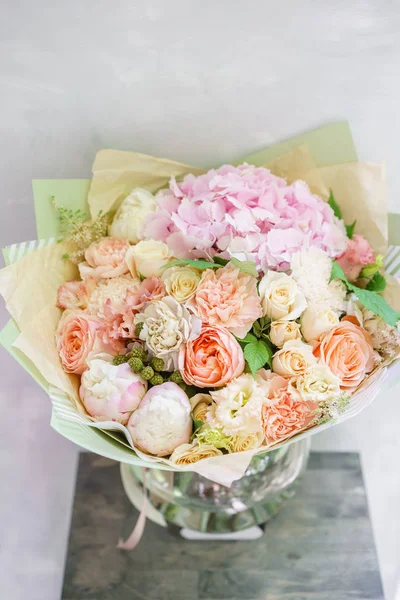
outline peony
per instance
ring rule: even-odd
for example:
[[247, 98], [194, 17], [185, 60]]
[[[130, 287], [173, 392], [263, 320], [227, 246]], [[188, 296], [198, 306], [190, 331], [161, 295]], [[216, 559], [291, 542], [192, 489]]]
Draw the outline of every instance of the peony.
[[122, 239], [126, 239], [134, 245], [141, 239], [142, 224], [145, 217], [153, 212], [156, 208], [156, 204], [154, 196], [147, 190], [142, 188], [135, 188], [122, 202], [114, 217], [113, 221], [109, 227], [109, 235], [115, 238]]
[[110, 237], [103, 237], [100, 241], [92, 243], [85, 251], [85, 261], [78, 265], [81, 278], [84, 279], [89, 276], [93, 276], [96, 279], [104, 279], [121, 276], [129, 272], [129, 269], [125, 261], [126, 254], [130, 247], [128, 240], [122, 240]]
[[275, 353], [272, 362], [272, 370], [283, 377], [293, 377], [301, 374], [310, 366], [316, 362], [316, 358], [313, 354], [313, 347], [304, 343], [300, 340], [290, 340], [284, 344], [282, 349]]
[[169, 262], [172, 256], [167, 245], [161, 241], [155, 240], [149, 240], [145, 241], [141, 241], [134, 246], [130, 247], [126, 257], [126, 260], [130, 268], [131, 273], [137, 272], [144, 277], [148, 277], [161, 274], [161, 268]]
[[308, 249], [302, 249], [292, 255], [290, 267], [291, 267], [291, 275], [304, 294], [308, 303], [329, 308], [338, 312], [343, 311], [345, 305], [346, 291], [345, 285], [339, 280], [330, 281], [332, 266], [332, 261], [328, 254], [320, 249], [316, 248], [310, 248]]
[[290, 388], [294, 397], [297, 392], [299, 399], [305, 401], [322, 402], [340, 396], [340, 379], [332, 373], [328, 366], [324, 364], [314, 364], [303, 373], [296, 378], [290, 379]]
[[139, 407], [131, 416], [127, 426], [132, 438], [133, 442], [140, 450], [153, 455], [162, 457], [171, 454], [176, 448], [182, 444], [188, 443], [192, 432], [192, 420], [190, 414], [190, 402], [185, 392], [176, 383], [168, 382], [151, 388], [144, 397]]
[[258, 433], [261, 429], [261, 408], [269, 385], [261, 378], [255, 378], [250, 374], [245, 373], [230, 382], [223, 388], [219, 390], [210, 392], [214, 403], [209, 409], [207, 415], [207, 421], [210, 426], [214, 428], [220, 428], [225, 435], [238, 435], [245, 436]]
[[92, 294], [96, 287], [96, 282], [93, 277], [89, 277], [84, 281], [68, 281], [58, 288], [57, 297], [57, 307], [64, 309], [86, 309]]
[[105, 306], [108, 300], [111, 301], [107, 304], [114, 309], [114, 312], [122, 309], [127, 291], [131, 287], [139, 283], [139, 279], [133, 279], [129, 276], [120, 276], [115, 278], [100, 280], [98, 281], [97, 286], [90, 298], [88, 305], [88, 312], [91, 314], [96, 316], [101, 319], [105, 319]]
[[201, 321], [195, 316], [190, 314], [188, 310], [173, 298], [168, 296], [147, 306], [143, 312], [136, 315], [135, 320], [135, 324], [143, 323], [139, 338], [144, 341], [149, 352], [153, 356], [163, 358], [165, 365], [165, 370], [172, 371], [178, 369], [178, 355], [182, 345], [197, 337], [199, 335], [201, 327]]
[[75, 311], [66, 310], [63, 314], [58, 324], [56, 332], [56, 345], [64, 370], [69, 373], [82, 374], [87, 367], [87, 362], [91, 356], [102, 352], [109, 353], [117, 353], [123, 346], [111, 345], [106, 335], [103, 323], [98, 319], [81, 310]]
[[318, 340], [321, 335], [326, 332], [339, 323], [339, 318], [336, 312], [329, 308], [310, 305], [301, 316], [301, 331], [306, 341], [309, 342], [314, 340]]
[[343, 224], [336, 219], [330, 206], [320, 198], [312, 194], [305, 182], [297, 181], [288, 186], [284, 179], [275, 176], [267, 169], [244, 164], [238, 167], [227, 165], [197, 177], [188, 174], [180, 183], [171, 178], [169, 189], [160, 191], [155, 198], [159, 209], [145, 220], [144, 238], [162, 239], [168, 245], [175, 256], [182, 258], [210, 257], [217, 253], [224, 252], [241, 259], [253, 260], [264, 270], [271, 268], [284, 271], [288, 268], [292, 254], [304, 246], [321, 248], [334, 258], [344, 251], [346, 238]]
[[176, 266], [165, 269], [162, 274], [161, 277], [164, 283], [167, 293], [181, 303], [188, 301], [195, 293], [201, 278], [200, 272], [195, 268], [188, 266]]
[[209, 269], [203, 272], [202, 278], [193, 297], [186, 305], [207, 324], [224, 327], [239, 338], [245, 337], [255, 321], [262, 316], [260, 303], [260, 299], [257, 293], [257, 281], [255, 277], [241, 272], [238, 268], [229, 263], [226, 266], [216, 271]]
[[82, 375], [79, 395], [88, 413], [97, 421], [115, 421], [126, 425], [132, 413], [139, 405], [147, 390], [147, 383], [140, 375], [133, 373], [128, 364], [124, 363], [117, 366], [112, 364], [112, 356], [105, 354], [99, 354], [88, 361], [88, 368]]
[[266, 444], [271, 445], [282, 441], [289, 438], [310, 426], [315, 417], [315, 411], [318, 407], [317, 403], [300, 400], [294, 395], [291, 392], [288, 380], [266, 371], [266, 377], [271, 383], [268, 395], [265, 400], [262, 409], [262, 421]]
[[200, 444], [194, 443], [190, 444], [186, 443], [181, 445], [176, 448], [170, 457], [170, 461], [178, 465], [184, 466], [192, 464], [204, 459], [222, 455], [222, 451], [209, 444]]
[[188, 384], [202, 388], [207, 387], [220, 387], [225, 385], [243, 372], [245, 364], [243, 352], [238, 342], [228, 330], [223, 328], [203, 325], [199, 336], [182, 346], [179, 357], [179, 367], [184, 381]]
[[286, 341], [297, 339], [301, 339], [300, 324], [295, 321], [279, 320], [271, 322], [270, 333], [269, 333], [271, 342], [277, 347], [282, 348]]
[[364, 266], [375, 262], [375, 257], [374, 252], [368, 241], [363, 236], [355, 233], [351, 239], [347, 239], [347, 246], [342, 255], [337, 258], [337, 260], [344, 272], [348, 280], [354, 281], [359, 277], [361, 270]]
[[349, 392], [354, 391], [363, 380], [366, 374], [374, 368], [373, 349], [370, 335], [365, 329], [347, 320], [344, 320], [324, 334], [322, 336], [314, 349], [314, 354], [318, 359], [327, 364], [330, 369], [340, 380], [340, 388]]
[[304, 295], [295, 282], [291, 277], [284, 273], [279, 273], [272, 271], [268, 271], [261, 280], [259, 287], [259, 292], [261, 299], [261, 303], [264, 315], [274, 320], [294, 320], [298, 318], [305, 309], [307, 305]]

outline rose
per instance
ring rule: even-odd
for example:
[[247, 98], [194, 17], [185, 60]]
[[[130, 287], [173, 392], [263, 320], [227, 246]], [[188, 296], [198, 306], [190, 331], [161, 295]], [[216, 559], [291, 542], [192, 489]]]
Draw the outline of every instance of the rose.
[[313, 350], [311, 346], [299, 340], [290, 340], [284, 344], [282, 349], [275, 353], [272, 362], [272, 370], [276, 373], [284, 377], [292, 377], [297, 376], [304, 372], [311, 365], [317, 361], [313, 354]]
[[199, 421], [206, 422], [206, 415], [209, 407], [212, 403], [212, 399], [210, 395], [202, 393], [198, 393], [193, 396], [190, 400], [191, 407], [192, 411], [192, 415], [193, 419]]
[[271, 322], [270, 335], [270, 339], [273, 344], [278, 347], [282, 348], [285, 342], [295, 339], [301, 339], [300, 325], [295, 321], [279, 320]]
[[161, 276], [161, 278], [164, 282], [167, 293], [181, 303], [183, 303], [190, 299], [194, 294], [201, 279], [200, 272], [196, 269], [189, 266], [177, 266], [165, 269]]
[[117, 277], [128, 273], [129, 269], [125, 261], [126, 254], [130, 247], [128, 240], [122, 240], [110, 237], [103, 237], [100, 241], [92, 243], [85, 251], [85, 261], [78, 265], [81, 278], [84, 279], [88, 276], [92, 276], [96, 279]]
[[229, 450], [232, 452], [242, 452], [255, 449], [259, 447], [263, 444], [264, 440], [264, 435], [262, 431], [254, 434], [250, 434], [246, 436], [234, 436], [231, 441]]
[[343, 270], [348, 280], [353, 281], [359, 277], [361, 270], [364, 266], [375, 262], [375, 257], [374, 252], [368, 241], [363, 236], [355, 233], [351, 239], [347, 239], [347, 246], [343, 254], [336, 259]]
[[175, 449], [173, 453], [170, 457], [170, 461], [178, 465], [182, 465], [183, 466], [193, 464], [204, 459], [222, 455], [222, 451], [209, 444], [195, 444], [183, 444]]
[[336, 312], [328, 308], [309, 305], [302, 315], [301, 320], [301, 331], [306, 341], [309, 342], [317, 339], [323, 334], [339, 323], [339, 318]]
[[112, 347], [106, 336], [103, 323], [97, 318], [88, 314], [83, 311], [71, 311], [67, 310], [63, 314], [58, 324], [56, 332], [56, 345], [64, 370], [69, 373], [82, 374], [87, 367], [87, 362], [90, 356], [102, 352], [111, 353], [115, 353], [121, 348], [117, 345]]
[[192, 430], [192, 420], [190, 414], [190, 403], [186, 394], [176, 383], [167, 382], [151, 388], [144, 397], [139, 407], [131, 416], [127, 426], [134, 444], [144, 452], [157, 456], [166, 456], [170, 454], [180, 445], [189, 442]]
[[272, 271], [268, 271], [261, 280], [259, 287], [259, 292], [261, 299], [261, 303], [264, 315], [274, 320], [294, 320], [298, 318], [307, 306], [304, 294], [298, 287], [294, 279], [284, 273], [279, 273]]
[[126, 239], [135, 245], [141, 238], [142, 225], [145, 217], [155, 211], [156, 207], [156, 202], [154, 197], [148, 190], [141, 188], [135, 188], [122, 202], [114, 217], [113, 221], [109, 228], [109, 235], [115, 238], [122, 239]]
[[99, 354], [88, 361], [88, 368], [82, 375], [79, 395], [88, 413], [97, 421], [115, 421], [125, 425], [132, 413], [139, 405], [147, 390], [147, 383], [140, 375], [133, 373], [128, 364], [124, 363], [117, 366], [112, 364], [112, 356], [105, 354]]
[[171, 254], [169, 248], [164, 242], [156, 240], [139, 241], [135, 246], [131, 246], [127, 253], [126, 260], [130, 268], [131, 273], [136, 272], [145, 277], [149, 277], [161, 274], [161, 269], [171, 258]]
[[90, 298], [96, 287], [96, 282], [93, 277], [89, 277], [84, 281], [68, 281], [58, 288], [57, 297], [57, 307], [64, 309], [86, 309]]
[[243, 372], [245, 364], [243, 352], [238, 342], [227, 329], [203, 325], [201, 332], [197, 338], [189, 341], [182, 347], [179, 356], [179, 368], [185, 382], [190, 385], [194, 385], [201, 388], [208, 387], [218, 387], [223, 386]]
[[177, 302], [174, 298], [168, 296], [148, 305], [142, 313], [138, 313], [135, 317], [135, 324], [143, 323], [143, 325], [139, 335], [140, 339], [144, 341], [148, 350], [152, 356], [163, 358], [165, 365], [165, 370], [169, 371], [177, 369], [178, 365], [178, 354], [182, 345], [192, 339], [196, 338], [200, 332], [201, 324], [200, 320], [195, 316], [190, 314], [188, 310], [182, 305]]
[[296, 378], [290, 379], [290, 386], [293, 396], [298, 395], [299, 399], [307, 401], [321, 402], [340, 396], [340, 379], [334, 375], [327, 365], [323, 364], [314, 364], [303, 373]]
[[262, 316], [260, 301], [257, 291], [257, 281], [255, 277], [242, 272], [230, 263], [223, 268], [219, 269], [215, 272], [210, 269], [203, 272], [202, 278], [193, 297], [189, 301], [187, 305], [203, 322], [212, 325], [225, 327], [237, 337], [243, 338], [251, 328], [255, 320]]
[[371, 338], [367, 331], [361, 327], [347, 320], [342, 320], [340, 323], [321, 336], [320, 340], [314, 349], [314, 355], [320, 360], [329, 366], [330, 370], [341, 380], [341, 390], [354, 391], [363, 380], [366, 374], [370, 372], [374, 368], [373, 350]]

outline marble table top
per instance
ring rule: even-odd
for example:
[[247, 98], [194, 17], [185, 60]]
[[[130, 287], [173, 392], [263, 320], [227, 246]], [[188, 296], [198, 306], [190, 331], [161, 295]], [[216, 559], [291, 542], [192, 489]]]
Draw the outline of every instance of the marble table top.
[[266, 526], [264, 536], [256, 541], [212, 542], [188, 541], [149, 521], [139, 547], [130, 553], [117, 550], [116, 543], [122, 528], [125, 535], [137, 517], [137, 512], [130, 504], [122, 488], [118, 464], [92, 454], [80, 454], [62, 600], [281, 600], [383, 600], [383, 593], [368, 511], [367, 499], [358, 453], [352, 452], [331, 453], [313, 452], [297, 493]]

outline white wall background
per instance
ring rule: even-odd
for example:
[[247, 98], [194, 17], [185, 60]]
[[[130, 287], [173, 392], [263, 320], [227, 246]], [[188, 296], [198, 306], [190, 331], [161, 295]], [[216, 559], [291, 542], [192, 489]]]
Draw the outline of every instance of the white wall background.
[[[290, 135], [337, 119], [349, 119], [361, 160], [387, 160], [390, 210], [400, 212], [398, 153], [400, 89], [400, 4], [394, 0], [256, 1], [228, 0], [70, 0], [64, 3], [47, 0], [2, 0], [0, 28], [0, 245], [35, 238], [31, 178], [88, 177], [95, 152], [104, 147], [136, 150], [206, 166], [232, 159]], [[75, 448], [49, 429], [49, 404], [44, 394], [4, 352], [0, 352], [0, 398], [3, 430], [0, 445], [0, 574], [0, 597], [50, 600], [59, 597], [75, 463]], [[400, 483], [398, 474], [400, 405], [397, 389], [379, 400], [358, 419], [316, 440], [317, 447], [361, 449], [379, 555], [387, 600], [393, 600], [400, 563]], [[2, 308], [0, 325], [7, 319]]]

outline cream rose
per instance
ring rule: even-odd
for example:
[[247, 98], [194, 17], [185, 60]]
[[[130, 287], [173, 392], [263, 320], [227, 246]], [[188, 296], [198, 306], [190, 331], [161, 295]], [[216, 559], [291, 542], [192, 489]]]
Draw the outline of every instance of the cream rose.
[[147, 240], [138, 242], [135, 246], [131, 246], [128, 251], [125, 260], [133, 277], [137, 273], [145, 277], [149, 277], [161, 274], [161, 269], [171, 258], [171, 254], [169, 248], [164, 242], [155, 240]]
[[109, 228], [109, 235], [115, 238], [126, 239], [135, 245], [141, 238], [141, 231], [144, 218], [149, 214], [155, 211], [156, 207], [156, 202], [154, 197], [148, 190], [141, 188], [135, 188], [122, 202], [114, 217], [113, 221]]
[[301, 320], [301, 331], [306, 341], [309, 342], [317, 339], [323, 334], [339, 323], [339, 318], [336, 312], [328, 308], [313, 306], [309, 306], [302, 315]]
[[274, 355], [272, 362], [272, 371], [284, 377], [295, 377], [305, 372], [309, 367], [317, 362], [317, 360], [313, 354], [313, 350], [311, 346], [299, 340], [290, 340], [284, 344], [283, 348]]
[[259, 447], [263, 444], [265, 438], [263, 430], [257, 433], [244, 436], [233, 436], [229, 449], [230, 452], [242, 452], [255, 449]]
[[301, 339], [301, 335], [300, 326], [296, 321], [278, 320], [271, 323], [270, 336], [271, 341], [276, 347], [282, 348], [285, 342], [296, 339]]
[[293, 396], [299, 395], [300, 399], [306, 401], [321, 402], [340, 396], [340, 379], [334, 375], [327, 365], [321, 364], [314, 364], [298, 377], [291, 379], [289, 385]]
[[165, 286], [167, 293], [181, 303], [183, 303], [190, 299], [195, 293], [198, 285], [201, 279], [201, 275], [198, 270], [189, 266], [177, 266], [165, 269], [161, 276]]
[[206, 422], [206, 417], [209, 407], [212, 403], [212, 397], [208, 394], [202, 393], [198, 393], [193, 396], [190, 400], [192, 415], [195, 420]]
[[192, 464], [204, 459], [222, 455], [222, 451], [209, 444], [183, 444], [175, 449], [170, 457], [170, 461], [178, 465], [182, 465], [183, 466]]
[[307, 304], [304, 295], [293, 278], [284, 273], [280, 272], [268, 271], [261, 280], [259, 287], [259, 294], [261, 298], [261, 302], [264, 315], [269, 317], [273, 320], [296, 320], [306, 308]]

